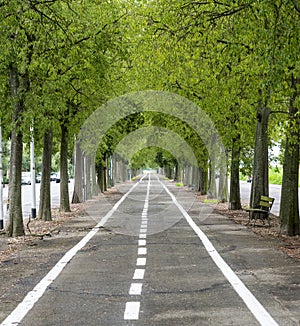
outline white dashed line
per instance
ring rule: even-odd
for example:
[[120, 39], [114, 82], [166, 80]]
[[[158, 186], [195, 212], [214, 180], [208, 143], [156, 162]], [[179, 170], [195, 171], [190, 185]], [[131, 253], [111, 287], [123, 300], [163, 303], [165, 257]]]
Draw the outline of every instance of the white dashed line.
[[[143, 256], [147, 255], [146, 240], [147, 229], [148, 221], [147, 214], [148, 216], [149, 199], [150, 189], [150, 174], [148, 174], [148, 180], [147, 191], [142, 214], [142, 219], [138, 243], [138, 256]], [[126, 305], [124, 315], [124, 320], [138, 320], [139, 318], [140, 302], [127, 302]], [[132, 283], [129, 290], [129, 295], [141, 295], [143, 283]], [[140, 269], [136, 268], [134, 273], [133, 280], [144, 280], [145, 269]], [[146, 266], [146, 257], [138, 257], [136, 262], [136, 266]]]
[[124, 315], [124, 320], [138, 320], [139, 318], [140, 302], [127, 302], [126, 305]]
[[147, 253], [147, 248], [141, 247], [143, 248], [138, 248], [138, 255], [146, 255]]
[[133, 190], [143, 179], [146, 176], [143, 176], [139, 182], [133, 185], [130, 189], [113, 207], [101, 220], [95, 227], [72, 248], [65, 254], [49, 272], [25, 297], [23, 300], [0, 325], [1, 326], [18, 325], [32, 308], [35, 304], [42, 296], [46, 290], [51, 284], [60, 274], [65, 267], [77, 253], [80, 250], [91, 240], [98, 231], [100, 227], [104, 225], [106, 221], [110, 218], [120, 205]]
[[139, 266], [145, 266], [146, 264], [146, 258], [137, 258], [137, 260], [136, 265]]
[[142, 285], [144, 284], [140, 283], [132, 283], [129, 290], [129, 294], [132, 295], [141, 295], [142, 289]]
[[145, 270], [146, 269], [136, 269], [134, 273], [133, 278], [135, 280], [140, 280], [144, 278]]
[[138, 245], [139, 246], [146, 246], [146, 240], [140, 239], [139, 238]]

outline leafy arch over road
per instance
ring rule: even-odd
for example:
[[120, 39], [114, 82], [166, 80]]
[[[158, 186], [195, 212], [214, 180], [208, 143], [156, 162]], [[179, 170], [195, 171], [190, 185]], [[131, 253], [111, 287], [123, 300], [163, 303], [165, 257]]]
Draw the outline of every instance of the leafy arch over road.
[[[199, 136], [203, 142], [209, 154], [210, 165], [212, 166], [212, 174], [216, 168], [221, 171], [223, 175], [226, 175], [226, 162], [225, 149], [220, 137], [214, 125], [208, 115], [195, 104], [191, 101], [179, 95], [167, 92], [155, 91], [149, 90], [147, 91], [134, 92], [116, 98], [108, 102], [95, 111], [84, 123], [78, 136], [78, 139], [82, 152], [93, 157], [95, 156], [99, 144], [108, 130], [119, 120], [133, 114], [140, 112], [160, 112], [179, 119], [187, 123]], [[222, 188], [227, 187], [225, 182]]]
[[185, 140], [176, 133], [168, 129], [159, 127], [150, 126], [141, 128], [129, 134], [120, 141], [115, 150], [116, 154], [119, 155], [126, 160], [130, 161], [135, 153], [147, 147], [158, 147], [164, 149], [170, 153], [178, 162], [187, 163], [193, 166], [197, 166], [197, 160], [192, 149]]

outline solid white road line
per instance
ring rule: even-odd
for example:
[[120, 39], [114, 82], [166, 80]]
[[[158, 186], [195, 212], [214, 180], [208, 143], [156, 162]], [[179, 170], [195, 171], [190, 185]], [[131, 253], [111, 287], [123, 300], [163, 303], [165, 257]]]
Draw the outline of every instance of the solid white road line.
[[139, 318], [140, 302], [126, 302], [126, 305], [124, 315], [124, 320], [138, 320]]
[[279, 326], [276, 322], [261, 304], [244, 284], [233, 271], [227, 263], [223, 259], [214, 247], [203, 231], [199, 228], [182, 206], [178, 202], [176, 198], [169, 190], [159, 179], [156, 175], [158, 180], [169, 195], [174, 203], [185, 218], [191, 227], [198, 236], [202, 242], [208, 253], [211, 257], [214, 262], [218, 267], [223, 274], [227, 279], [237, 293], [241, 298], [257, 320], [261, 325], [268, 326]]
[[131, 192], [142, 180], [146, 176], [143, 176], [139, 182], [133, 185], [130, 189], [113, 207], [102, 219], [83, 239], [67, 252], [49, 272], [34, 288], [34, 289], [27, 294], [23, 300], [0, 325], [1, 326], [18, 325], [26, 315], [33, 307], [35, 303], [39, 300], [46, 290], [49, 285], [55, 280], [64, 268], [76, 254], [80, 250], [89, 242], [98, 231], [100, 226], [103, 226], [106, 221], [110, 218], [120, 205]]
[[127, 197], [133, 190], [143, 179], [146, 176], [144, 175], [140, 180], [140, 181], [133, 186], [113, 207], [101, 220], [97, 225], [96, 227], [100, 227], [104, 226], [104, 225], [107, 221], [114, 213], [118, 208], [120, 205]]

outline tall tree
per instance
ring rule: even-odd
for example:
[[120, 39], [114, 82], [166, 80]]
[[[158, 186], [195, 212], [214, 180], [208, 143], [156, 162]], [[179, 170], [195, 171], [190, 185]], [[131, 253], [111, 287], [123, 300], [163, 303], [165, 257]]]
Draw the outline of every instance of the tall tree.
[[38, 216], [41, 219], [45, 221], [52, 221], [51, 210], [51, 202], [50, 179], [51, 168], [52, 148], [52, 130], [50, 129], [45, 132], [44, 137], [43, 153], [42, 162], [42, 176], [40, 188], [40, 202]]

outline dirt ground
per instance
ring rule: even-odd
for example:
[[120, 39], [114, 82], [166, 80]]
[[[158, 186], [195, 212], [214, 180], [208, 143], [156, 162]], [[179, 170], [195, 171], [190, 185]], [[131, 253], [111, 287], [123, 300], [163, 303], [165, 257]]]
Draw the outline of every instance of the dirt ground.
[[[67, 251], [75, 245], [88, 231], [94, 227], [95, 221], [85, 214], [85, 206], [81, 204], [72, 205], [72, 209], [71, 213], [60, 214], [57, 209], [53, 210], [53, 221], [49, 222], [45, 222], [38, 220], [25, 221], [26, 235], [18, 238], [8, 238], [5, 233], [0, 234], [0, 300], [2, 304], [0, 312], [0, 322], [16, 307], [16, 303], [20, 302], [29, 291], [33, 288]], [[215, 212], [226, 216], [235, 222], [246, 226], [262, 237], [273, 239], [277, 250], [280, 250], [292, 258], [300, 261], [300, 237], [287, 237], [278, 233], [278, 221], [275, 216], [271, 216], [271, 227], [264, 225], [258, 220], [257, 226], [247, 225], [248, 219], [248, 214], [244, 211], [229, 211], [226, 204], [219, 203], [214, 205]], [[94, 200], [100, 201], [109, 199], [114, 191], [113, 189], [105, 195], [101, 195]]]
[[292, 237], [280, 234], [280, 230], [278, 217], [270, 214], [270, 226], [269, 228], [267, 220], [264, 225], [261, 220], [257, 219], [256, 226], [253, 225], [254, 220], [251, 220], [248, 226], [248, 212], [243, 210], [233, 211], [228, 210], [228, 204], [220, 203], [215, 206], [215, 211], [221, 214], [226, 216], [230, 219], [237, 223], [248, 227], [255, 233], [263, 237], [278, 240], [274, 243], [276, 243], [276, 249], [280, 250], [289, 256], [295, 259], [300, 261], [300, 236]]

